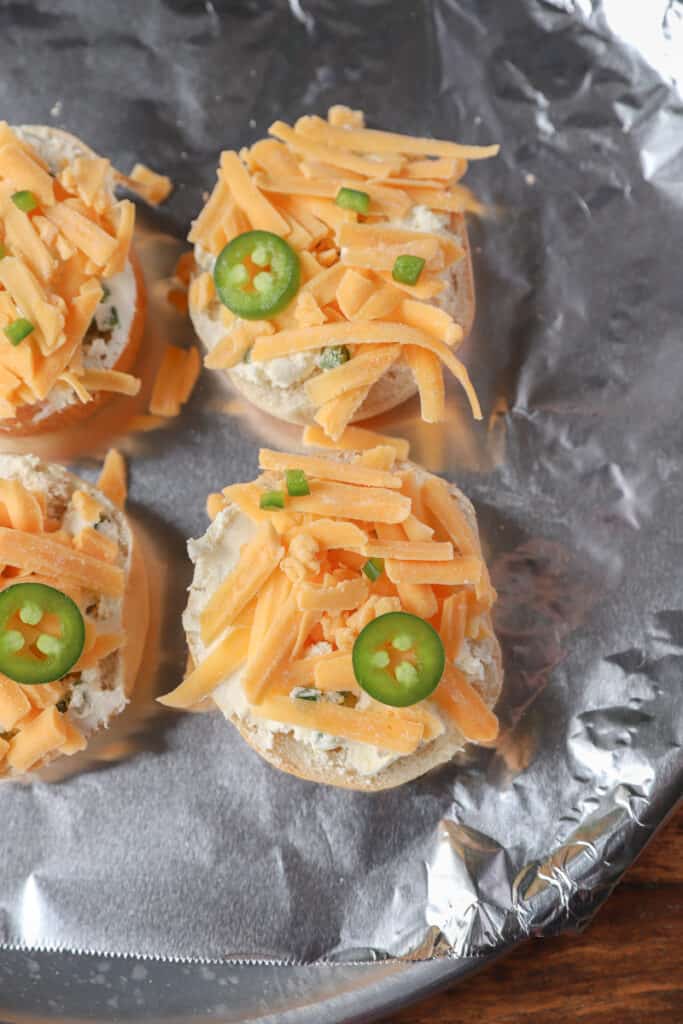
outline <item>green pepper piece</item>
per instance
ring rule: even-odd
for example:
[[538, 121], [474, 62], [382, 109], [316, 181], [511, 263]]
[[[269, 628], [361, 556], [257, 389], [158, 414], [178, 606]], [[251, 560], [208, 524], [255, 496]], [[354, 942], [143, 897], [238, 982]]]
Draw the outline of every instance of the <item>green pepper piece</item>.
[[[83, 617], [78, 607], [70, 597], [57, 589], [44, 584], [27, 582], [10, 586], [0, 593], [0, 672], [16, 682], [26, 685], [40, 684], [55, 681], [66, 675], [80, 657], [85, 643], [85, 627]], [[40, 629], [39, 624], [46, 613], [56, 615], [62, 630], [58, 636], [36, 631]]]
[[443, 644], [436, 630], [425, 620], [404, 612], [391, 612], [375, 618], [361, 631], [354, 644], [352, 655], [354, 674], [361, 688], [377, 701], [392, 706], [409, 706], [429, 697], [439, 683], [445, 667], [445, 654]]
[[28, 213], [36, 209], [38, 205], [38, 201], [34, 193], [29, 190], [22, 190], [14, 193], [11, 197], [12, 201], [17, 208], [23, 212]]
[[326, 370], [333, 369], [347, 362], [350, 358], [350, 354], [349, 350], [345, 345], [339, 346], [331, 346], [324, 349], [321, 353], [318, 359], [318, 365], [321, 369]]
[[30, 321], [24, 318], [17, 318], [4, 328], [4, 332], [11, 344], [15, 347], [21, 343], [27, 336], [33, 332], [34, 326]]
[[349, 209], [362, 214], [367, 214], [370, 206], [370, 196], [365, 191], [342, 187], [337, 194], [335, 201], [336, 205], [344, 209]]
[[367, 578], [374, 582], [381, 576], [384, 571], [384, 560], [380, 558], [371, 558], [363, 565], [362, 570]]
[[419, 278], [425, 265], [425, 259], [420, 257], [408, 254], [398, 255], [395, 261], [392, 270], [392, 278], [397, 282], [409, 285], [415, 285]]
[[300, 469], [289, 469], [285, 471], [286, 486], [288, 494], [293, 497], [310, 495], [310, 489], [306, 475], [304, 471]]
[[259, 503], [259, 507], [264, 510], [277, 509], [283, 509], [285, 506], [285, 496], [283, 491], [279, 490], [271, 490], [261, 495]]
[[214, 281], [221, 302], [239, 317], [246, 319], [263, 319], [275, 315], [289, 304], [299, 289], [300, 281], [300, 260], [294, 249], [284, 240], [277, 235], [266, 231], [254, 230], [239, 235], [226, 245], [217, 258], [214, 270]]

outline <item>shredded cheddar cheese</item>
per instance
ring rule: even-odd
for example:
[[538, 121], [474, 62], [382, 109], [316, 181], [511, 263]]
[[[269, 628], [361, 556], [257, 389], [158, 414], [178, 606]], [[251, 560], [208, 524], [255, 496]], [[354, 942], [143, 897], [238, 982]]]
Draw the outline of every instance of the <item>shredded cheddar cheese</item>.
[[[207, 500], [211, 516], [218, 516], [233, 502], [255, 526], [231, 571], [217, 583], [199, 610], [199, 628], [207, 653], [175, 690], [160, 700], [171, 707], [188, 708], [207, 697], [230, 676], [239, 672], [241, 689], [253, 716], [286, 726], [307, 728], [405, 755], [442, 732], [441, 716], [454, 724], [473, 742], [491, 742], [497, 731], [497, 721], [474, 684], [457, 668], [459, 657], [495, 599], [481, 554], [460, 504], [441, 481], [396, 463], [407, 454], [407, 443], [349, 427], [345, 438], [364, 450], [344, 458], [322, 455], [300, 455], [261, 449], [259, 461], [264, 474], [254, 483], [232, 485]], [[450, 667], [432, 696], [407, 708], [388, 707], [366, 698], [355, 679], [351, 654], [356, 637], [375, 617], [402, 610], [430, 621], [442, 639]], [[295, 469], [305, 474], [309, 494], [296, 496], [287, 494], [287, 475]], [[281, 491], [286, 497], [283, 509], [261, 508], [259, 497], [269, 491]], [[366, 456], [377, 451], [389, 454], [380, 468], [368, 462]], [[381, 560], [379, 573], [368, 577], [364, 570], [368, 559]], [[320, 444], [320, 435], [311, 427], [306, 439]], [[328, 645], [324, 654], [314, 651], [319, 642]]]
[[[0, 419], [14, 419], [21, 407], [32, 406], [46, 399], [56, 387], [72, 390], [81, 402], [89, 403], [98, 392], [134, 393], [140, 384], [131, 375], [83, 368], [83, 349], [97, 306], [105, 296], [104, 281], [123, 270], [128, 259], [134, 223], [134, 207], [128, 200], [116, 201], [110, 187], [115, 175], [108, 161], [98, 157], [77, 157], [65, 162], [58, 174], [52, 174], [30, 143], [18, 139], [4, 121], [0, 123], [0, 230], [5, 256], [0, 262]], [[10, 324], [21, 319], [29, 321], [31, 332], [14, 345], [5, 334]], [[11, 196], [20, 190], [31, 193], [35, 205], [27, 212], [15, 206]]]
[[[449, 216], [456, 231], [465, 211], [481, 212], [481, 206], [460, 182], [470, 160], [496, 156], [498, 146], [473, 146], [365, 129], [362, 112], [335, 105], [326, 118], [301, 117], [293, 127], [278, 120], [270, 128], [271, 137], [239, 152], [225, 151], [221, 156], [217, 183], [188, 237], [207, 256], [216, 258], [227, 242], [248, 229], [263, 229], [280, 235], [299, 253], [303, 284], [293, 305], [273, 318], [267, 337], [256, 335], [254, 347], [247, 346], [242, 321], [230, 318], [228, 333], [205, 359], [207, 367], [230, 370], [242, 360], [249, 347], [251, 360], [256, 363], [341, 344], [348, 345], [350, 358], [344, 366], [313, 373], [306, 382], [306, 392], [314, 408], [316, 421], [332, 441], [339, 438], [373, 387], [395, 362], [406, 363], [420, 391], [423, 415], [428, 422], [441, 422], [445, 415], [443, 364], [462, 384], [476, 419], [482, 414], [466, 369], [452, 351], [464, 338], [463, 326], [436, 303], [453, 269], [466, 255], [448, 228]], [[210, 274], [205, 270], [190, 284], [189, 299], [193, 311], [215, 310], [218, 301]], [[414, 284], [392, 276], [398, 256], [415, 256], [426, 262]], [[414, 210], [443, 216], [436, 231], [420, 231], [401, 226]], [[341, 207], [336, 201], [341, 189], [363, 192], [369, 202], [367, 213]], [[397, 348], [394, 359], [366, 358], [365, 345], [378, 341]]]
[[169, 177], [158, 173], [141, 163], [136, 163], [128, 179], [134, 190], [139, 192], [150, 204], [157, 205], [165, 201], [173, 190], [173, 183]]

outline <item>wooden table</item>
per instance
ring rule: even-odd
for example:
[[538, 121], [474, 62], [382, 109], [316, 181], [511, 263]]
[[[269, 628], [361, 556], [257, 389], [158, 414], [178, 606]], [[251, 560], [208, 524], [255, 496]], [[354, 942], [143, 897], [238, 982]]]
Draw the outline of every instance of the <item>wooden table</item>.
[[390, 1024], [587, 1024], [683, 1024], [683, 806], [635, 863], [585, 934], [530, 941], [515, 952], [454, 989], [392, 1017]]

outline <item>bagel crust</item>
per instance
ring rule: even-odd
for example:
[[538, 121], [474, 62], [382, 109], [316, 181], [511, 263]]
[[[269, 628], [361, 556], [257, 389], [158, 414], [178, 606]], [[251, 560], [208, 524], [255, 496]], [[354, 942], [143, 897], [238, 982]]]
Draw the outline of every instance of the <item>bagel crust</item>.
[[[465, 748], [467, 742], [456, 726], [440, 715], [444, 731], [433, 740], [423, 743], [413, 754], [363, 759], [354, 764], [350, 748], [364, 748], [372, 755], [375, 748], [362, 744], [349, 744], [342, 740], [319, 746], [312, 743], [304, 730], [268, 723], [251, 715], [246, 701], [234, 701], [234, 676], [221, 683], [211, 695], [214, 703], [253, 749], [276, 768], [307, 780], [339, 787], [369, 792], [396, 787], [417, 778], [434, 768], [449, 762]], [[222, 576], [237, 559], [240, 548], [250, 535], [248, 519], [231, 503], [218, 515], [202, 540], [190, 542], [190, 552], [195, 562], [195, 572], [183, 620], [192, 661], [199, 664], [206, 656], [199, 630], [199, 613], [219, 584]], [[489, 614], [482, 620], [491, 636], [485, 653], [480, 658], [481, 669], [476, 673], [462, 669], [487, 706], [493, 709], [499, 697], [503, 680], [501, 650], [493, 634], [491, 619]], [[449, 490], [459, 503], [470, 525], [476, 533], [477, 525], [473, 506], [456, 486], [452, 485]], [[404, 464], [401, 468], [412, 468], [423, 479], [430, 475], [411, 464]], [[430, 711], [436, 710], [430, 701]]]

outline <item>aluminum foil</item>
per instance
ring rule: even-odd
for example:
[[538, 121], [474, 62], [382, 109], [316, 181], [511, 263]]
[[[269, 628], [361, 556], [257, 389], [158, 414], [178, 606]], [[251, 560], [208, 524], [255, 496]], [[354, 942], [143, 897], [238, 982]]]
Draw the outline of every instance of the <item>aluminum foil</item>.
[[448, 424], [426, 427], [412, 403], [377, 422], [378, 428], [410, 437], [414, 459], [457, 481], [474, 500], [500, 600], [496, 623], [504, 647], [506, 683], [500, 707], [504, 729], [496, 751], [477, 751], [397, 791], [369, 796], [315, 786], [278, 773], [260, 760], [218, 714], [174, 715], [150, 700], [179, 682], [185, 662], [179, 615], [189, 577], [184, 540], [204, 532], [206, 493], [255, 474], [258, 445], [296, 446], [298, 433], [249, 408], [206, 372], [184, 414], [165, 431], [116, 439], [112, 419], [58, 440], [56, 452], [88, 476], [105, 444], [115, 439], [131, 455], [131, 513], [147, 549], [158, 614], [136, 700], [109, 735], [54, 780], [1, 787], [0, 938], [5, 947], [83, 951], [178, 959], [307, 962], [488, 955], [516, 940], [585, 924], [680, 795], [683, 777], [681, 525], [683, 490], [680, 469], [683, 292], [678, 271], [683, 240], [683, 117], [676, 84], [683, 44], [681, 4], [545, 0], [406, 2], [375, 0], [224, 3], [165, 0], [130, 6], [67, 0], [0, 7], [3, 114], [10, 122], [47, 122], [73, 131], [126, 169], [139, 159], [172, 175], [178, 186], [165, 210], [140, 213], [140, 247], [150, 286], [147, 390], [160, 337], [191, 341], [191, 327], [169, 310], [166, 283], [188, 225], [212, 184], [219, 149], [251, 142], [276, 118], [290, 120], [338, 101], [365, 108], [370, 125], [479, 143], [501, 141], [501, 158], [472, 166], [468, 181], [489, 206], [489, 216], [471, 226], [478, 297], [478, 320], [464, 354], [486, 410], [483, 424], [473, 424], [457, 389], [450, 391]]

